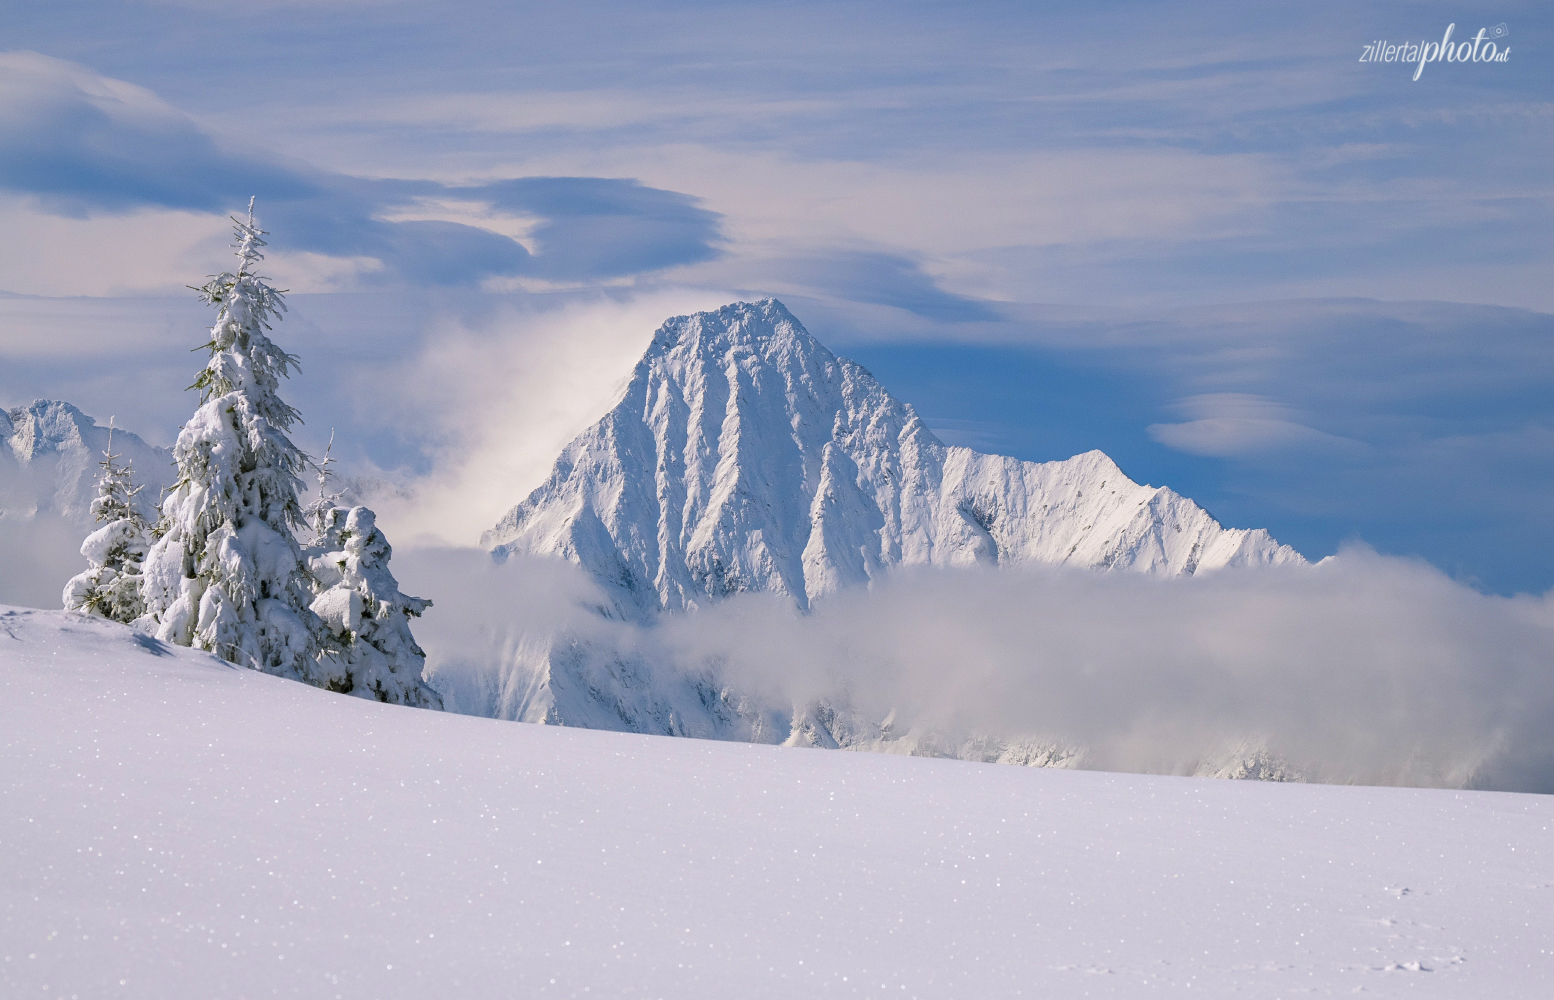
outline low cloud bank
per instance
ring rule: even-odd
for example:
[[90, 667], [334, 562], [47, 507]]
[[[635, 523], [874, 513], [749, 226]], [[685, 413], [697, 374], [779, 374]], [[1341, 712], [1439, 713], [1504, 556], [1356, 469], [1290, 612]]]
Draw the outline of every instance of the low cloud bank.
[[864, 711], [947, 732], [1050, 739], [1084, 747], [1086, 767], [1185, 774], [1226, 750], [1262, 750], [1310, 780], [1482, 787], [1554, 793], [1554, 594], [1506, 598], [1476, 593], [1424, 563], [1384, 557], [1356, 547], [1316, 566], [1222, 571], [1182, 581], [1068, 570], [903, 571], [871, 588], [836, 595], [805, 616], [772, 596], [748, 595], [646, 627], [603, 619], [598, 588], [570, 564], [519, 558], [497, 567], [479, 550], [422, 550], [395, 559], [404, 587], [438, 602], [416, 629], [439, 679], [466, 712], [510, 686], [535, 679], [502, 674], [518, 648], [560, 631], [669, 675], [715, 672], [721, 682], [746, 695], [789, 706], [844, 699]]
[[69, 579], [88, 565], [79, 550], [86, 534], [75, 522], [57, 514], [45, 512], [29, 517], [13, 516], [0, 510], [0, 604], [58, 610], [63, 604], [62, 592]]

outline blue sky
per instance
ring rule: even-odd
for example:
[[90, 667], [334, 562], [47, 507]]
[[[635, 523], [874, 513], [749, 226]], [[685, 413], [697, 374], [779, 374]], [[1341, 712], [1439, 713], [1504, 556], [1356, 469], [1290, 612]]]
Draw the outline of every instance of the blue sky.
[[[303, 443], [338, 428], [340, 453], [361, 472], [414, 482], [450, 473], [448, 452], [462, 453], [464, 486], [486, 466], [490, 501], [467, 506], [470, 525], [520, 498], [564, 437], [594, 417], [664, 311], [776, 293], [829, 345], [866, 363], [950, 440], [1039, 460], [1100, 446], [1138, 480], [1172, 485], [1235, 526], [1262, 526], [1314, 557], [1351, 540], [1426, 559], [1481, 588], [1503, 592], [1554, 587], [1554, 346], [1554, 93], [1553, 18], [1541, 4], [1057, 5], [1006, 4], [558, 5], [349, 3], [10, 5], [0, 46], [0, 329], [0, 404], [59, 396], [166, 443], [193, 402], [181, 393], [204, 316], [180, 289], [225, 264], [226, 216], [257, 194], [277, 278], [295, 291], [281, 341], [308, 365], [290, 395], [309, 420]], [[1508, 62], [1410, 66], [1358, 62], [1365, 43], [1438, 39], [1455, 22], [1455, 41], [1504, 22]]]

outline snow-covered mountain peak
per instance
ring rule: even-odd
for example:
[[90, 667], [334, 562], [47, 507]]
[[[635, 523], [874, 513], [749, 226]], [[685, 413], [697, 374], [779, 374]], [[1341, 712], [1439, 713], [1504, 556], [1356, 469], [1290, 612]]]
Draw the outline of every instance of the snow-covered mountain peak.
[[[101, 425], [78, 408], [66, 402], [40, 399], [26, 406], [0, 411], [0, 517], [27, 519], [41, 512], [60, 515], [82, 527], [91, 524], [90, 501], [94, 495], [98, 466], [109, 443], [109, 428]], [[133, 464], [137, 482], [149, 485], [140, 497], [146, 516], [154, 517], [154, 502], [162, 485], [174, 477], [170, 452], [147, 444], [136, 435], [121, 428], [113, 431], [112, 449]]]
[[647, 361], [656, 355], [685, 351], [698, 354], [716, 354], [728, 350], [747, 349], [769, 359], [794, 352], [815, 352], [831, 357], [830, 352], [809, 334], [781, 302], [772, 297], [753, 303], [739, 302], [726, 305], [716, 310], [668, 318], [656, 331], [643, 359]]
[[863, 367], [829, 352], [778, 300], [768, 299], [667, 320], [656, 332], [614, 409], [565, 447], [548, 479], [482, 538], [500, 556], [517, 552], [558, 556], [580, 564], [614, 592], [618, 611], [627, 615], [694, 607], [734, 592], [759, 591], [789, 596], [799, 607], [842, 587], [866, 583], [895, 566], [1047, 563], [1135, 569], [1174, 576], [1230, 564], [1300, 561], [1299, 555], [1261, 531], [1225, 530], [1197, 505], [1169, 490], [1136, 485], [1103, 453], [1095, 450], [1061, 462], [1034, 463], [948, 446], [935, 437], [910, 406], [896, 399]]
[[[89, 438], [94, 438], [99, 430], [106, 443], [106, 429], [97, 427], [95, 421], [76, 407], [66, 402], [39, 399], [27, 406], [0, 412], [0, 436], [18, 462], [26, 463], [51, 452], [61, 452], [90, 448]], [[119, 431], [124, 438], [132, 437], [127, 432]]]

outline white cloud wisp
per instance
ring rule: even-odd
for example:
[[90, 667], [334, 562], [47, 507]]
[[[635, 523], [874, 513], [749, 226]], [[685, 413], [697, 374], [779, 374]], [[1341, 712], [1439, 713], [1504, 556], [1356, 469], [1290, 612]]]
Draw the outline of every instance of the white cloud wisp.
[[356, 393], [359, 408], [369, 412], [377, 406], [377, 386], [388, 384], [404, 387], [406, 431], [435, 457], [431, 471], [402, 487], [369, 498], [395, 537], [468, 545], [543, 481], [564, 445], [606, 411], [663, 317], [716, 307], [727, 294], [672, 290], [630, 297], [627, 301], [591, 299], [547, 309], [508, 308], [477, 320], [448, 319], [426, 336], [419, 354], [393, 362], [390, 372], [371, 371]]

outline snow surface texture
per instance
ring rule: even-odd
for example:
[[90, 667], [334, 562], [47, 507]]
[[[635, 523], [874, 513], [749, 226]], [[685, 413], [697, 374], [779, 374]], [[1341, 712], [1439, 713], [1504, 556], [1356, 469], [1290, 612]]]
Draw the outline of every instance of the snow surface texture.
[[1518, 794], [1270, 784], [1007, 768], [507, 724], [339, 697], [163, 644], [116, 624], [58, 612], [0, 611], [0, 992], [9, 997], [583, 997], [697, 998], [827, 996], [938, 998], [1334, 995], [1543, 998], [1554, 990], [1554, 798]]
[[[97, 479], [109, 432], [76, 407], [60, 401], [38, 400], [27, 406], [0, 411], [0, 565], [8, 569], [0, 575], [0, 601], [58, 608], [61, 590], [68, 578], [86, 564], [78, 552], [83, 538], [97, 528], [90, 506], [97, 493]], [[143, 516], [153, 521], [162, 490], [177, 478], [170, 451], [152, 446], [121, 428], [113, 433], [113, 449], [132, 464], [135, 482], [145, 486], [137, 498]]]
[[[775, 299], [670, 319], [658, 329], [614, 409], [564, 448], [549, 479], [482, 537], [499, 559], [519, 555], [558, 557], [582, 566], [605, 588], [604, 614], [630, 620], [695, 609], [737, 593], [775, 593], [802, 608], [844, 589], [866, 585], [901, 567], [1060, 566], [1134, 570], [1172, 578], [1229, 566], [1302, 564], [1302, 557], [1261, 530], [1225, 529], [1198, 505], [1168, 489], [1135, 484], [1099, 450], [1041, 465], [944, 445], [909, 406], [891, 396], [866, 369], [827, 350]], [[655, 664], [559, 631], [527, 636], [493, 664], [434, 664], [432, 683], [465, 712], [544, 723], [832, 748], [866, 749], [1047, 766], [1076, 766], [1083, 749], [1037, 738], [925, 732], [913, 721], [872, 717], [840, 702], [774, 705], [727, 686], [714, 671], [655, 683]], [[1236, 757], [1216, 766], [1227, 773], [1270, 773], [1277, 768]]]

